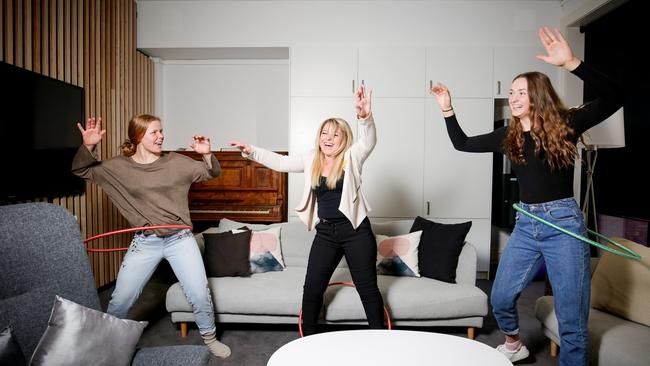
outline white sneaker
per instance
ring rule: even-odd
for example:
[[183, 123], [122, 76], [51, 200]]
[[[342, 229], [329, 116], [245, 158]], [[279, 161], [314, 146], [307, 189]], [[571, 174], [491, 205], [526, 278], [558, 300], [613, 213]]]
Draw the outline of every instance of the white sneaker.
[[505, 357], [513, 363], [527, 358], [530, 354], [528, 350], [525, 345], [521, 345], [521, 346], [518, 350], [514, 351], [507, 350], [505, 343], [500, 345], [495, 348], [500, 352], [505, 355]]

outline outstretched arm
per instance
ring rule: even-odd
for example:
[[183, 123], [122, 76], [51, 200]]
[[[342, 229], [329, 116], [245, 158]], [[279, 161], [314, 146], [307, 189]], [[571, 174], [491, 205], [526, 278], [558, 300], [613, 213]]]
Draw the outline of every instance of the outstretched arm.
[[469, 137], [465, 133], [460, 126], [458, 122], [452, 106], [450, 93], [447, 87], [443, 83], [438, 83], [431, 88], [430, 92], [435, 98], [445, 118], [447, 131], [453, 145], [456, 150], [468, 152], [501, 152], [501, 142], [504, 136], [503, 131], [498, 130], [487, 134]]
[[570, 123], [579, 135], [604, 120], [621, 107], [623, 103], [623, 89], [619, 83], [576, 58], [573, 53], [568, 43], [557, 29], [551, 31], [548, 27], [539, 29], [539, 38], [549, 55], [538, 55], [537, 58], [554, 65], [562, 67], [576, 75], [593, 88], [598, 97], [581, 108], [573, 111]]
[[80, 146], [72, 162], [72, 173], [86, 179], [94, 180], [93, 167], [100, 166], [93, 152], [96, 146], [101, 140], [106, 131], [101, 129], [101, 118], [91, 117], [87, 119], [85, 127], [82, 127], [81, 123], [77, 123], [77, 126], [82, 136], [83, 142], [83, 146]]
[[274, 152], [250, 145], [237, 141], [231, 141], [230, 146], [237, 148], [242, 152], [242, 156], [264, 165], [273, 170], [281, 172], [304, 172], [304, 167], [303, 156], [293, 156], [281, 155]]

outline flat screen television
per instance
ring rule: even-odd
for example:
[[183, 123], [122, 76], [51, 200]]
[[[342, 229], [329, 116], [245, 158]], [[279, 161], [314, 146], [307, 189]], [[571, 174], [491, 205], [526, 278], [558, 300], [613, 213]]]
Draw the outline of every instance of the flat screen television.
[[83, 88], [35, 73], [0, 61], [0, 94], [0, 146], [2, 178], [0, 182], [0, 203], [12, 203], [17, 201], [57, 197], [84, 193], [84, 180], [71, 174], [71, 163], [77, 148], [83, 143], [76, 122], [83, 123], [84, 113], [84, 92]]

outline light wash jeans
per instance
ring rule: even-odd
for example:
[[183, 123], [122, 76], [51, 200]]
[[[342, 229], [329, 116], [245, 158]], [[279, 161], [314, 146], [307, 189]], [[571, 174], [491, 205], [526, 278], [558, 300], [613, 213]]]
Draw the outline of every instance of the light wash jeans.
[[[516, 223], [508, 244], [500, 260], [491, 296], [491, 301], [494, 315], [502, 332], [507, 335], [515, 335], [519, 333], [519, 326], [516, 302], [524, 288], [529, 284], [541, 262], [545, 262], [549, 279], [553, 290], [555, 310], [559, 325], [560, 343], [560, 365], [571, 366], [588, 365], [588, 341], [587, 324], [589, 312], [590, 290], [590, 250], [589, 245], [525, 215], [517, 212]], [[519, 204], [527, 211], [565, 229], [582, 235], [586, 234], [583, 217], [580, 209], [572, 197], [538, 204]]]
[[128, 313], [156, 268], [163, 258], [167, 259], [180, 283], [186, 297], [192, 306], [195, 320], [201, 334], [216, 332], [212, 300], [201, 255], [193, 235], [190, 230], [186, 229], [166, 237], [160, 237], [153, 235], [136, 234], [133, 239], [121, 265], [117, 278], [117, 282], [106, 313], [125, 319]]

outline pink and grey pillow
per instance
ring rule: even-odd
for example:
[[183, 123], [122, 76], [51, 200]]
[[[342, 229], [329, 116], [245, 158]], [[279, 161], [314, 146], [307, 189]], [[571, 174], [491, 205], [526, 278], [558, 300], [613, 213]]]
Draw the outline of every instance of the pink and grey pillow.
[[420, 277], [418, 262], [418, 246], [420, 241], [421, 231], [391, 237], [383, 235], [376, 235], [377, 246], [378, 250], [377, 259], [377, 273], [385, 275]]
[[249, 257], [251, 273], [261, 273], [273, 271], [282, 271], [285, 267], [280, 244], [281, 226], [275, 226], [264, 230], [256, 231], [252, 231], [250, 242], [250, 253]]

